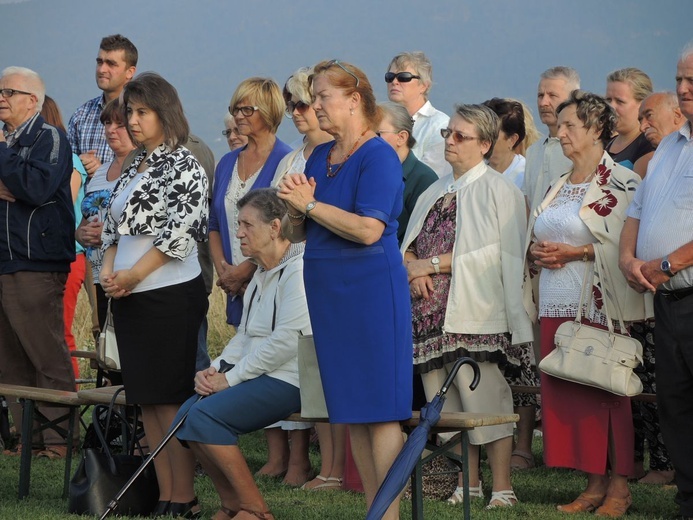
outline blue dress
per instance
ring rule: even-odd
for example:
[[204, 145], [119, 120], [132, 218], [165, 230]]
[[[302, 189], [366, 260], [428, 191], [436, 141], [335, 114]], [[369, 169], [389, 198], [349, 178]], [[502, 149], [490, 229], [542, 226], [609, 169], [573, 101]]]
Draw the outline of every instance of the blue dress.
[[315, 199], [361, 216], [373, 217], [387, 224], [380, 240], [369, 246], [343, 239], [312, 220], [307, 220], [307, 235], [304, 259], [304, 280], [309, 311], [329, 416], [332, 423], [367, 423], [403, 420], [411, 417], [412, 389], [412, 351], [411, 312], [407, 276], [397, 241], [397, 218], [402, 209], [403, 192], [402, 167], [394, 150], [380, 138], [373, 138], [363, 144], [345, 164], [335, 177], [327, 177], [326, 161], [332, 142], [317, 147], [307, 162], [306, 173], [317, 181]]

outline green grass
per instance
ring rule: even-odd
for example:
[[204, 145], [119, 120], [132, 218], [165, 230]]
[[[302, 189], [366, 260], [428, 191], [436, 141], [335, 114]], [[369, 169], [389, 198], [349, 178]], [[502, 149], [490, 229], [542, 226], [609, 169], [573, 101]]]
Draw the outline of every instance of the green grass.
[[[472, 505], [472, 517], [476, 519], [567, 519], [566, 515], [557, 512], [554, 505], [571, 501], [583, 490], [586, 480], [579, 472], [540, 468], [513, 473], [513, 485], [520, 501], [516, 508], [485, 511], [483, 501], [475, 500]], [[20, 502], [17, 498], [19, 461], [17, 457], [0, 456], [0, 519], [73, 519], [77, 517], [67, 514], [67, 501], [61, 498], [63, 469], [63, 462], [33, 459], [30, 496]], [[258, 484], [272, 511], [279, 520], [291, 520], [356, 519], [365, 517], [365, 501], [362, 495], [349, 492], [309, 492], [287, 487], [271, 478], [258, 478]], [[633, 504], [628, 515], [629, 520], [667, 518], [675, 516], [677, 509], [674, 503], [675, 488], [632, 484]], [[242, 437], [241, 447], [253, 472], [263, 465], [266, 459], [266, 447], [261, 432]], [[205, 518], [210, 518], [218, 506], [218, 499], [208, 477], [198, 477], [196, 481], [196, 490], [201, 502]], [[424, 513], [426, 519], [462, 519], [462, 508], [449, 506], [441, 501], [424, 500]], [[411, 505], [409, 501], [402, 501], [401, 518], [411, 518]], [[311, 459], [314, 467], [320, 466], [317, 450], [311, 450]], [[484, 481], [490, 484], [491, 478], [488, 468], [485, 464], [483, 470]], [[537, 441], [534, 448], [535, 456], [540, 457], [541, 443]], [[569, 517], [577, 519], [595, 517], [586, 514]], [[490, 490], [487, 484], [485, 491], [488, 497]]]

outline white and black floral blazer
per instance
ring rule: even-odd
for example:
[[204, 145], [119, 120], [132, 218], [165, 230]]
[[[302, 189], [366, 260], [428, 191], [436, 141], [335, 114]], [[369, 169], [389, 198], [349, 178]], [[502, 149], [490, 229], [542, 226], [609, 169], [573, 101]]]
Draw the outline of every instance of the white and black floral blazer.
[[[208, 223], [208, 192], [207, 179], [203, 169], [189, 150], [183, 147], [173, 150], [162, 144], [149, 156], [144, 178], [132, 192], [119, 221], [115, 221], [109, 207], [102, 234], [102, 251], [118, 243], [119, 235], [155, 235], [154, 246], [168, 256], [182, 260], [192, 252], [197, 242], [206, 240]], [[143, 149], [121, 177], [112, 194], [111, 203], [136, 176], [138, 168], [147, 153]]]

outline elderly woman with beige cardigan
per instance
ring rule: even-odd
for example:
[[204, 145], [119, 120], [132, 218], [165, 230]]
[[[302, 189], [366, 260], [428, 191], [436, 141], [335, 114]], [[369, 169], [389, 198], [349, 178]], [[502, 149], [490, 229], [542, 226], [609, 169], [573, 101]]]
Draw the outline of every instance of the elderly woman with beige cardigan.
[[[469, 367], [462, 367], [454, 380], [455, 391], [450, 391], [443, 410], [508, 414], [513, 412], [512, 394], [502, 372], [504, 365], [519, 366], [521, 357], [532, 340], [531, 322], [522, 305], [522, 286], [523, 250], [526, 216], [522, 194], [507, 178], [488, 167], [484, 161], [491, 153], [498, 135], [499, 119], [493, 111], [483, 105], [459, 105], [449, 123], [441, 132], [445, 140], [445, 156], [454, 172], [436, 181], [418, 198], [401, 247], [409, 276], [412, 307], [415, 371], [421, 374], [427, 398], [431, 399], [442, 385], [452, 363], [461, 356], [470, 356], [478, 361], [482, 376], [480, 386], [472, 393], [468, 388], [471, 378]], [[478, 428], [470, 432], [469, 492], [471, 497], [484, 497], [478, 469], [479, 446], [485, 444], [493, 477], [493, 486], [489, 507], [513, 506], [517, 501], [510, 482], [510, 462], [512, 447], [512, 424]], [[461, 483], [448, 503], [462, 503], [463, 490]]]

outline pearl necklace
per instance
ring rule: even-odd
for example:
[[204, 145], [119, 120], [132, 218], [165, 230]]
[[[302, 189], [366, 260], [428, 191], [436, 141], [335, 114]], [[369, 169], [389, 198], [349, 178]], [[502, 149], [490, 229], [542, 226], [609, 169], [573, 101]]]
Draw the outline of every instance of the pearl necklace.
[[349, 159], [356, 149], [360, 141], [369, 130], [370, 129], [366, 128], [354, 143], [354, 144], [347, 154], [343, 156], [341, 162], [334, 172], [332, 170], [333, 165], [331, 159], [333, 151], [336, 145], [334, 145], [331, 147], [327, 157], [327, 176], [331, 178], [336, 176], [337, 174], [342, 168], [348, 159]]

